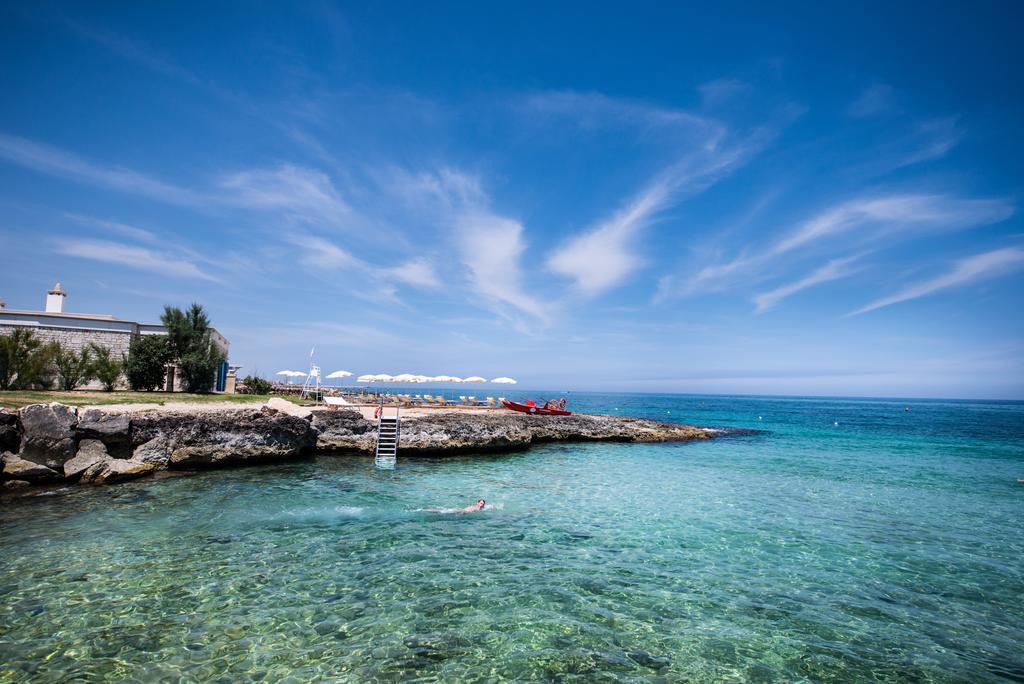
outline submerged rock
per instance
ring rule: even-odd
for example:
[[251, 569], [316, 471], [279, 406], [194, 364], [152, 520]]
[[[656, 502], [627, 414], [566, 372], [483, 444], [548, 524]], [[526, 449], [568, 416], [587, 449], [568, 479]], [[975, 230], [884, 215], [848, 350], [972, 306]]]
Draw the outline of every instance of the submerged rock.
[[58, 469], [76, 454], [76, 439], [75, 428], [77, 421], [77, 410], [56, 402], [44, 404], [36, 404], [24, 407], [19, 412], [22, 434], [19, 456], [23, 459], [44, 465], [52, 469]]
[[80, 482], [91, 484], [110, 484], [139, 478], [155, 470], [155, 465], [133, 459], [115, 459], [108, 456], [90, 467], [82, 473]]
[[63, 479], [61, 473], [44, 465], [23, 459], [16, 455], [6, 452], [2, 455], [3, 467], [3, 480], [25, 481], [35, 484], [39, 484], [56, 481]]

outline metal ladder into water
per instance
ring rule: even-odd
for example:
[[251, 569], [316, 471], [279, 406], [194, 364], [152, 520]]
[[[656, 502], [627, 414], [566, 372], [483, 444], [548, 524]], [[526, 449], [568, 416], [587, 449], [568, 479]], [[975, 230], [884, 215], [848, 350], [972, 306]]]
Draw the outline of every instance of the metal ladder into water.
[[395, 467], [400, 436], [400, 408], [395, 406], [395, 414], [391, 416], [385, 416], [386, 410], [382, 403], [379, 410], [375, 456], [375, 464], [380, 467], [391, 468]]

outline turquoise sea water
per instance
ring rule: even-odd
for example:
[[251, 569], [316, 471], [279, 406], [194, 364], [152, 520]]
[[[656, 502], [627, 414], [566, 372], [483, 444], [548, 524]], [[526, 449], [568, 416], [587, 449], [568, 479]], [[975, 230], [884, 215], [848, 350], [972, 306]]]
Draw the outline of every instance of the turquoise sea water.
[[[701, 443], [660, 445], [546, 445], [523, 453], [400, 462], [396, 471], [375, 470], [370, 458], [324, 457], [296, 464], [220, 471], [102, 488], [75, 488], [27, 501], [0, 503], [0, 681], [476, 681], [906, 681], [973, 682], [1024, 680], [1024, 484], [1024, 403], [793, 399], [709, 396], [572, 395], [573, 407], [701, 424], [762, 429], [762, 433]], [[492, 507], [477, 515], [447, 515], [416, 509], [467, 505], [483, 496]]]

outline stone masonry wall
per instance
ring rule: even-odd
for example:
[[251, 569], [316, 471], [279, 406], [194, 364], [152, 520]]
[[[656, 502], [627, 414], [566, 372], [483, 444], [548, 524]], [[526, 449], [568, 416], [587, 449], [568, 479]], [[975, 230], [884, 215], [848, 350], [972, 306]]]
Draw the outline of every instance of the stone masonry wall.
[[[90, 343], [110, 348], [116, 357], [127, 353], [132, 339], [132, 334], [128, 332], [110, 331], [97, 331], [68, 328], [46, 327], [30, 327], [43, 342], [58, 341], [62, 346], [79, 351]], [[0, 326], [0, 334], [7, 334], [8, 328], [12, 328], [15, 326]]]

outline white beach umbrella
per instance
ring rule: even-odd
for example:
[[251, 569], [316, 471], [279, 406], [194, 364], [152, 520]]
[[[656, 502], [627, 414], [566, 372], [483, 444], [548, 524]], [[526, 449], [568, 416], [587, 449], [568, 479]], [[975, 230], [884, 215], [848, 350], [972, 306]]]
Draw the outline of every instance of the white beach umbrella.
[[457, 383], [462, 383], [463, 381], [462, 379], [456, 376], [447, 376], [448, 378], [448, 382]]
[[289, 370], [281, 370], [274, 374], [278, 375], [285, 376], [290, 376], [291, 371]]
[[365, 382], [367, 383], [374, 382], [377, 377], [371, 374], [366, 374], [358, 377], [356, 382]]
[[372, 376], [375, 381], [384, 382], [394, 382], [394, 377], [390, 375], [386, 374], [379, 374]]
[[407, 373], [394, 376], [393, 381], [398, 382], [407, 383], [416, 382], [417, 375], [410, 374]]
[[516, 380], [511, 377], [501, 377], [495, 378], [491, 380], [492, 383], [501, 384], [517, 384]]
[[461, 381], [464, 383], [484, 383], [488, 381], [484, 378], [479, 376], [472, 376], [466, 378]]
[[304, 377], [308, 374], [307, 373], [300, 371], [291, 371], [290, 374], [291, 377]]
[[339, 379], [351, 376], [353, 375], [353, 373], [342, 370], [339, 371], [335, 371], [326, 376], [327, 379]]
[[423, 383], [432, 382], [433, 378], [423, 375], [417, 375], [415, 381], [415, 382], [419, 383]]

